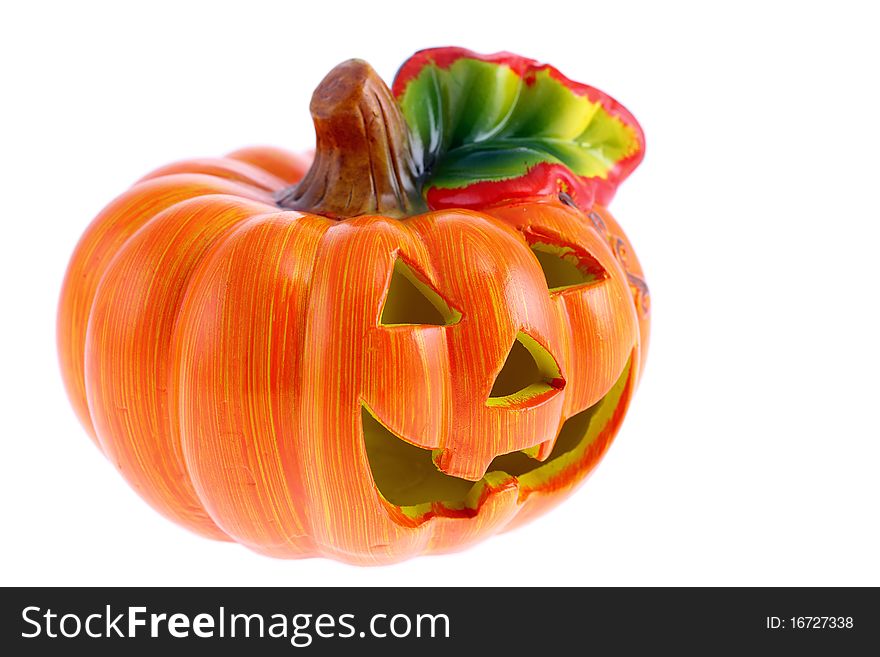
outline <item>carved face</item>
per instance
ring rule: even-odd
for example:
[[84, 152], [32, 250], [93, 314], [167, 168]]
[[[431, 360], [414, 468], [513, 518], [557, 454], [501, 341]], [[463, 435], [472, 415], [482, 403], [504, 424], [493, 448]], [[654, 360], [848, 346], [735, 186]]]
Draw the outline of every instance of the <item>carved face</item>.
[[[397, 251], [389, 286], [377, 290], [384, 303], [381, 320], [369, 330], [369, 363], [361, 396], [367, 450], [374, 482], [384, 499], [418, 521], [434, 515], [457, 517], [477, 513], [487, 494], [513, 485], [524, 496], [582, 473], [576, 460], [602, 431], [627, 390], [634, 351], [639, 347], [638, 322], [626, 277], [599, 234], [585, 223], [579, 212], [553, 204], [521, 204], [496, 213], [515, 229], [507, 230], [485, 215], [447, 212], [409, 224], [429, 252], [413, 244]], [[447, 244], [456, 246], [450, 255], [435, 252]], [[591, 427], [590, 417], [604, 413]]]
[[[109, 205], [86, 231], [70, 263], [59, 310], [59, 345], [66, 384], [76, 410], [102, 450], [143, 497], [168, 517], [206, 536], [238, 542], [280, 558], [322, 555], [358, 563], [387, 563], [423, 553], [456, 550], [534, 516], [565, 497], [596, 465], [619, 427], [640, 373], [647, 342], [648, 299], [638, 262], [615, 220], [598, 204], [641, 158], [641, 132], [626, 111], [600, 92], [567, 80], [551, 68], [509, 55], [483, 57], [456, 49], [421, 52], [402, 70], [397, 101], [366, 63], [353, 60], [333, 69], [312, 98], [318, 145], [312, 166], [277, 148], [244, 149], [225, 158], [186, 161], [157, 170]], [[470, 87], [497, 91], [499, 100], [455, 97]]]
[[312, 214], [252, 222], [235, 233], [213, 255], [191, 289], [178, 322], [177, 339], [187, 352], [180, 360], [181, 433], [189, 473], [212, 515], [237, 531], [236, 539], [271, 552], [290, 548], [266, 546], [264, 522], [245, 522], [244, 507], [270, 512], [271, 482], [253, 470], [269, 467], [295, 495], [290, 501], [305, 534], [314, 535], [349, 559], [385, 561], [424, 551], [455, 549], [553, 504], [580, 482], [605, 451], [627, 407], [640, 363], [639, 319], [627, 276], [605, 239], [580, 212], [556, 202], [512, 205], [491, 215], [467, 211], [439, 211], [400, 221], [379, 217], [359, 217], [340, 224]]

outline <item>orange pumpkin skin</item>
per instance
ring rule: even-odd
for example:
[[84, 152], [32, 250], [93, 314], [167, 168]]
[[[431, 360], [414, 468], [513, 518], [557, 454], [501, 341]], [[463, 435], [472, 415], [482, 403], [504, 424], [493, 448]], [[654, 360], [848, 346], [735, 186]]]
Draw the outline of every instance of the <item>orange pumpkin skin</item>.
[[[249, 149], [244, 167], [241, 155], [180, 163], [143, 179], [104, 210], [85, 233], [71, 260], [61, 296], [58, 336], [64, 380], [76, 410], [100, 447], [142, 497], [169, 518], [207, 537], [235, 541], [274, 557], [328, 556], [360, 564], [390, 563], [418, 554], [456, 550], [536, 515], [563, 499], [596, 465], [618, 429], [639, 374], [648, 327], [626, 275], [642, 275], [631, 249], [626, 263], [621, 263], [610, 244], [622, 234], [606, 210], [596, 208], [609, 233], [602, 234], [581, 212], [552, 199], [523, 201], [479, 211], [437, 210], [401, 221], [372, 215], [337, 222], [318, 215], [278, 209], [270, 194], [297, 180], [308, 163], [276, 149]], [[451, 475], [479, 479], [494, 456], [539, 445], [545, 457], [563, 421], [598, 401], [632, 360], [625, 390], [611, 420], [580, 461], [531, 489], [511, 477], [486, 485], [476, 508], [450, 509], [438, 503], [416, 518], [384, 499], [373, 482], [361, 431], [362, 404], [395, 434], [422, 447], [442, 450], [439, 467]], [[508, 407], [488, 407], [484, 402], [519, 330], [536, 339], [555, 358], [565, 384], [543, 398]], [[400, 257], [462, 314], [459, 322], [446, 326], [381, 326], [378, 320], [396, 257]], [[524, 236], [529, 229], [587, 249], [609, 274], [599, 284], [551, 293]]]
[[[165, 516], [206, 537], [239, 542], [263, 554], [287, 558], [325, 556], [357, 564], [384, 564], [423, 554], [457, 550], [539, 515], [566, 497], [598, 464], [622, 422], [645, 361], [650, 304], [641, 268], [626, 237], [603, 205], [642, 157], [644, 140], [635, 119], [613, 99], [548, 67], [507, 53], [482, 56], [458, 48], [418, 52], [400, 71], [393, 91], [360, 59], [333, 68], [311, 98], [318, 146], [312, 159], [267, 146], [242, 149], [226, 156], [177, 162], [150, 173], [105, 208], [86, 230], [71, 259], [59, 303], [58, 344], [64, 380], [75, 410], [98, 446], [142, 497]], [[484, 97], [459, 97], [465, 89], [481, 89]]]

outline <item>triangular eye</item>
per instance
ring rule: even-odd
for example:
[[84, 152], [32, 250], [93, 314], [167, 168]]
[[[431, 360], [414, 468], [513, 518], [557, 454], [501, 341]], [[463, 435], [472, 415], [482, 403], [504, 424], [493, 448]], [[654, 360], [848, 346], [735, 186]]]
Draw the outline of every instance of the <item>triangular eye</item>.
[[548, 288], [553, 291], [590, 284], [605, 279], [608, 275], [604, 267], [593, 256], [583, 249], [568, 245], [553, 244], [540, 241], [530, 242], [530, 247], [535, 255], [544, 273]]
[[491, 406], [506, 406], [527, 401], [564, 387], [565, 383], [561, 376], [557, 363], [550, 353], [532, 337], [523, 332], [519, 332], [493, 385], [487, 404]]
[[396, 259], [381, 315], [380, 325], [390, 326], [401, 325], [448, 325], [457, 323], [461, 318], [461, 313], [451, 307], [435, 289], [421, 277], [416, 274], [400, 257]]

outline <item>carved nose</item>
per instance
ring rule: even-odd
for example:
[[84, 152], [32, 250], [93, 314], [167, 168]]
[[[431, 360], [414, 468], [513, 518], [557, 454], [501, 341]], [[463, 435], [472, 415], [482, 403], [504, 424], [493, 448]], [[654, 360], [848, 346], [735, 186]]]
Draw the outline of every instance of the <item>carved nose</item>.
[[557, 362], [550, 352], [536, 339], [524, 331], [519, 331], [496, 377], [485, 405], [492, 407], [520, 408], [538, 405], [565, 387], [565, 382]]

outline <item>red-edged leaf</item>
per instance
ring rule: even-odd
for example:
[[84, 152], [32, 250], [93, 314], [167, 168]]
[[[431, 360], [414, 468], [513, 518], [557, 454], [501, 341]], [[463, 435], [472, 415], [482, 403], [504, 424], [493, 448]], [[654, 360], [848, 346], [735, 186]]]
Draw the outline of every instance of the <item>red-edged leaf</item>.
[[509, 199], [567, 192], [585, 210], [595, 201], [608, 204], [620, 182], [638, 165], [644, 154], [644, 137], [639, 125], [628, 111], [608, 95], [592, 87], [568, 79], [551, 66], [509, 53], [482, 55], [460, 48], [440, 48], [421, 51], [408, 60], [398, 72], [392, 88], [412, 131], [416, 154], [423, 167], [423, 192], [429, 207], [483, 206]]

